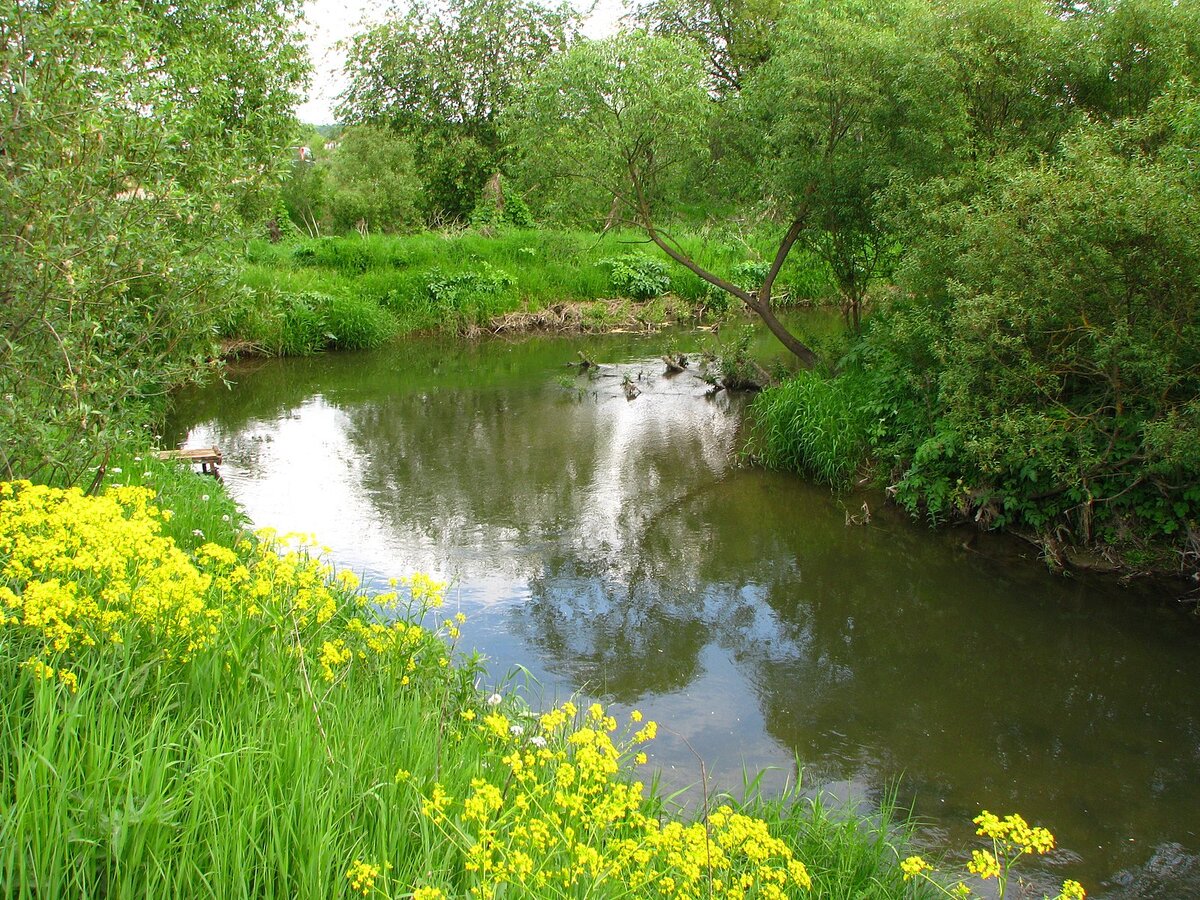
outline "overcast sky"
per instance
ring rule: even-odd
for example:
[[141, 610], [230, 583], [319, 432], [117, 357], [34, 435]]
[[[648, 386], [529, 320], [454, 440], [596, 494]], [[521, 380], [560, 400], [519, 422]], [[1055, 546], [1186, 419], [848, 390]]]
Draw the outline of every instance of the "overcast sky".
[[[314, 71], [308, 99], [297, 107], [297, 114], [302, 122], [313, 124], [330, 124], [335, 121], [332, 110], [337, 96], [345, 84], [341, 64], [342, 59], [336, 44], [354, 33], [364, 24], [382, 21], [389, 7], [386, 0], [307, 0], [305, 7], [307, 40]], [[617, 18], [623, 13], [620, 0], [599, 0], [595, 11], [585, 24], [585, 33], [595, 38], [612, 32]], [[577, 7], [584, 8], [588, 4], [582, 0], [575, 0]]]

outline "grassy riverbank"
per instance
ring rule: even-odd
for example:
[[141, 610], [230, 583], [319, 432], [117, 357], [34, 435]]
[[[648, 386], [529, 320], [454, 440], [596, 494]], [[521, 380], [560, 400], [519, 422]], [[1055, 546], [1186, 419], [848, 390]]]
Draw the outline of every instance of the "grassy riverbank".
[[132, 458], [110, 470], [111, 485], [96, 497], [16, 482], [0, 486], [0, 679], [8, 701], [0, 712], [0, 767], [7, 787], [0, 813], [0, 883], [6, 896], [420, 897], [513, 896], [550, 897], [697, 896], [711, 889], [732, 897], [810, 896], [847, 897], [910, 897], [893, 845], [905, 836], [886, 811], [868, 820], [839, 815], [808, 799], [711, 798], [698, 821], [678, 818], [655, 795], [640, 749], [657, 728], [637, 715], [618, 724], [601, 707], [531, 710], [514, 694], [485, 696], [477, 690], [478, 661], [456, 650], [461, 617], [444, 604], [444, 587], [418, 574], [399, 580], [391, 593], [366, 599], [352, 574], [330, 569], [306, 540], [243, 533], [239, 514], [217, 484], [159, 463]]
[[[356, 235], [249, 245], [242, 280], [244, 289], [238, 302], [225, 309], [217, 324], [219, 335], [229, 344], [277, 355], [301, 355], [327, 348], [355, 349], [378, 346], [394, 335], [440, 330], [470, 334], [493, 328], [520, 329], [606, 330], [625, 324], [657, 325], [667, 320], [719, 319], [730, 308], [732, 300], [668, 259], [639, 233], [507, 229], [488, 235], [473, 231], [362, 237]], [[703, 265], [748, 284], [770, 250], [767, 240], [729, 235], [685, 235], [679, 241]], [[791, 303], [807, 303], [822, 300], [830, 291], [826, 269], [816, 258], [796, 252], [781, 276], [782, 287]], [[540, 315], [553, 308], [558, 315]]]

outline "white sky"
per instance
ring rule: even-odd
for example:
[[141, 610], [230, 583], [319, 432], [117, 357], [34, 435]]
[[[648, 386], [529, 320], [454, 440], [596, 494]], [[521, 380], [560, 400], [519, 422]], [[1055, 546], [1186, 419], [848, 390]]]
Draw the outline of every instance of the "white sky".
[[[307, 0], [305, 7], [307, 41], [314, 72], [307, 100], [297, 107], [297, 115], [302, 122], [313, 124], [331, 124], [335, 121], [332, 110], [338, 94], [346, 84], [341, 65], [342, 57], [336, 46], [338, 42], [350, 37], [363, 25], [383, 21], [390, 4], [385, 0]], [[621, 0], [598, 0], [595, 10], [585, 24], [584, 33], [597, 38], [609, 34], [614, 30], [616, 21], [623, 12]], [[578, 8], [587, 8], [588, 0], [572, 0]]]

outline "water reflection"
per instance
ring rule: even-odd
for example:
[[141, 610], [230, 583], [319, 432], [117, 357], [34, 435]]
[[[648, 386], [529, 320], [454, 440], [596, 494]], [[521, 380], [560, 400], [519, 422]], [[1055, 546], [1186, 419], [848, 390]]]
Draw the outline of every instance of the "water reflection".
[[[454, 347], [415, 343], [398, 352], [269, 364], [238, 374], [234, 390], [197, 393], [181, 404], [179, 428], [195, 444], [220, 444], [229, 486], [257, 523], [318, 534], [339, 561], [379, 580], [421, 568], [456, 578], [455, 600], [470, 615], [467, 637], [491, 657], [496, 676], [521, 663], [550, 696], [582, 690], [626, 708], [636, 705], [666, 723], [654, 753], [670, 785], [698, 779], [697, 750], [718, 786], [737, 788], [744, 767], [776, 766], [775, 781], [793, 777], [793, 758], [803, 760], [805, 783], [851, 797], [873, 796], [901, 777], [901, 797], [936, 824], [933, 834], [962, 847], [977, 809], [1016, 810], [1051, 825], [1066, 849], [1053, 860], [1053, 877], [1079, 877], [1103, 896], [1199, 896], [1200, 716], [1196, 623], [1103, 581], [1058, 579], [1005, 544], [915, 526], [887, 509], [875, 509], [870, 527], [847, 526], [845, 507], [856, 511], [863, 498], [841, 500], [800, 480], [737, 466], [739, 400], [709, 397], [696, 375], [662, 376], [655, 344], [626, 337], [594, 339], [587, 355], [609, 363], [590, 380], [566, 374], [579, 345], [553, 340]], [[626, 374], [643, 390], [631, 403], [620, 388]]]

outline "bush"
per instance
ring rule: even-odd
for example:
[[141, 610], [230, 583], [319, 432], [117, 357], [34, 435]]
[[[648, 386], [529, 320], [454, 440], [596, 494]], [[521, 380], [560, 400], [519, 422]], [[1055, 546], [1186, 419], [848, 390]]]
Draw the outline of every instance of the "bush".
[[469, 222], [472, 228], [479, 229], [507, 226], [524, 229], [532, 229], [536, 227], [536, 223], [528, 206], [518, 193], [505, 189], [505, 181], [497, 176], [495, 187], [489, 182], [482, 193], [470, 217]]
[[671, 282], [667, 267], [662, 261], [640, 254], [633, 253], [601, 260], [599, 264], [610, 268], [610, 283], [614, 291], [636, 300], [647, 300], [661, 295], [669, 289]]
[[[119, 445], [128, 429], [148, 424], [147, 415], [173, 387], [205, 377], [212, 348], [211, 318], [228, 302], [236, 283], [231, 251], [244, 231], [247, 216], [264, 213], [279, 164], [276, 152], [290, 130], [293, 90], [301, 77], [299, 57], [293, 53], [287, 4], [246, 6], [235, 30], [225, 9], [204, 1], [168, 7], [121, 2], [81, 5], [0, 1], [0, 136], [0, 454], [0, 473], [72, 483]], [[255, 86], [235, 101], [234, 84]], [[215, 80], [216, 69], [234, 75]]]
[[457, 273], [447, 274], [440, 270], [434, 270], [427, 283], [427, 290], [435, 308], [459, 327], [484, 324], [492, 317], [508, 310], [515, 299], [512, 289], [516, 282], [514, 277], [486, 262], [480, 262], [478, 267]]
[[1200, 425], [1195, 397], [1200, 396], [1200, 210], [1192, 169], [1175, 150], [1187, 143], [1188, 104], [1167, 97], [1144, 119], [1113, 130], [1090, 126], [1065, 139], [1062, 161], [1034, 166], [1004, 158], [988, 166], [969, 199], [924, 198], [921, 240], [913, 244], [901, 273], [912, 294], [891, 304], [870, 324], [859, 355], [874, 372], [885, 426], [880, 452], [894, 461], [895, 495], [911, 509], [923, 508], [935, 519], [969, 512], [981, 521], [1073, 536], [1077, 541], [1125, 541], [1129, 535], [1179, 542], [1179, 552], [1194, 553], [1200, 515]]

